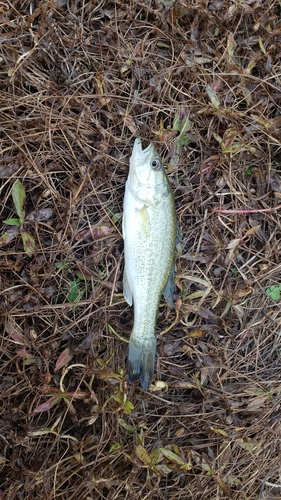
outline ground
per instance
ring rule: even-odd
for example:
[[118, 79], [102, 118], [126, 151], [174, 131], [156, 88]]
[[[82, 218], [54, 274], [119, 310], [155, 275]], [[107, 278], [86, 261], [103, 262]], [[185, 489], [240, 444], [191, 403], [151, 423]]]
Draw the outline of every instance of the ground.
[[[280, 216], [281, 204], [281, 72], [281, 6], [278, 0], [189, 0], [98, 1], [92, 0], [7, 0], [0, 3], [1, 40], [0, 53], [1, 152], [0, 163], [0, 500], [71, 499], [272, 500], [281, 498], [280, 440], [281, 364], [281, 269], [280, 260], [281, 238]], [[152, 141], [163, 158], [174, 195], [183, 244], [176, 261], [175, 309], [171, 310], [162, 299], [157, 322], [158, 345], [154, 384], [145, 392], [138, 383], [127, 384], [125, 365], [133, 314], [122, 295], [123, 253], [121, 226], [124, 187], [134, 138], [140, 136], [145, 147]]]

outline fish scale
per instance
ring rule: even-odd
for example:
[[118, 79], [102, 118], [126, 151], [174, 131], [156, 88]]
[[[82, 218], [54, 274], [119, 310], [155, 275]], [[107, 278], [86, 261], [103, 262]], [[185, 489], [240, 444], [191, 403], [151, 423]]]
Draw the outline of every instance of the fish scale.
[[156, 346], [156, 337], [155, 333], [157, 314], [162, 292], [166, 297], [171, 297], [173, 284], [172, 280], [174, 257], [175, 253], [176, 227], [174, 200], [168, 179], [160, 158], [152, 143], [143, 151], [140, 139], [136, 139], [130, 161], [130, 169], [125, 191], [123, 217], [123, 230], [125, 261], [124, 278], [124, 297], [130, 305], [134, 304], [134, 324], [130, 339], [127, 366], [128, 378], [131, 383], [138, 379], [146, 390], [150, 385], [153, 377]]

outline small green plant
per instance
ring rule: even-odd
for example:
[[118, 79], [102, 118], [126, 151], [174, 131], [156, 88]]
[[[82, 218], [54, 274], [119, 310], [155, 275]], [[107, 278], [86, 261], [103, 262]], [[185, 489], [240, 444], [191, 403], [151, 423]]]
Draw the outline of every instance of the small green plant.
[[246, 174], [248, 175], [252, 175], [253, 171], [254, 171], [254, 167], [247, 167], [245, 171]]
[[13, 185], [12, 190], [12, 197], [16, 212], [19, 217], [7, 219], [3, 222], [10, 227], [4, 232], [0, 238], [0, 248], [14, 240], [20, 233], [21, 236], [24, 250], [27, 255], [31, 257], [35, 251], [35, 242], [33, 237], [26, 228], [26, 223], [45, 221], [49, 219], [52, 215], [52, 209], [46, 208], [47, 209], [35, 210], [26, 216], [25, 210], [26, 196], [25, 188], [24, 187], [20, 180], [16, 180]]
[[266, 295], [270, 297], [271, 299], [275, 301], [280, 299], [281, 295], [281, 284], [279, 285], [273, 285], [267, 288], [266, 291]]
[[190, 132], [193, 125], [189, 118], [189, 113], [188, 109], [183, 107], [178, 110], [174, 117], [172, 128], [173, 131], [176, 136], [171, 152], [171, 156], [169, 164], [168, 170], [172, 170], [174, 166], [178, 164], [182, 147], [188, 145], [193, 142], [198, 142], [196, 135]]
[[[68, 286], [70, 290], [67, 295], [67, 299], [71, 302], [79, 303], [85, 294], [87, 290], [87, 282], [92, 280], [91, 276], [87, 276], [83, 274], [79, 271], [75, 271], [72, 279], [67, 279]], [[69, 274], [73, 274], [69, 261], [61, 262], [56, 263], [56, 269], [63, 269]]]
[[142, 463], [144, 467], [158, 475], [165, 475], [173, 471], [188, 471], [192, 469], [191, 456], [187, 457], [187, 460], [183, 455], [180, 449], [177, 445], [173, 444], [168, 447], [159, 447], [155, 448], [149, 453], [146, 449], [141, 442], [141, 437], [137, 436], [138, 441], [141, 443], [135, 446], [135, 453], [138, 460]]
[[237, 267], [233, 267], [231, 268], [230, 269], [230, 270], [234, 278], [237, 278], [238, 274], [238, 272], [236, 268]]
[[[71, 302], [79, 301], [84, 295], [86, 291], [85, 281], [84, 279], [77, 276], [75, 280], [70, 280], [69, 283], [71, 290], [68, 295], [68, 300]], [[83, 280], [84, 282], [84, 286], [81, 287], [81, 283], [83, 285]]]
[[23, 243], [24, 250], [28, 256], [32, 256], [35, 250], [35, 243], [34, 239], [30, 233], [26, 230], [25, 225], [25, 207], [26, 195], [24, 187], [20, 180], [16, 180], [13, 185], [12, 191], [12, 195], [13, 201], [18, 217], [19, 218], [11, 218], [4, 221], [5, 224], [11, 226], [0, 238], [0, 247], [10, 242], [15, 239], [18, 234], [20, 234], [22, 239]]

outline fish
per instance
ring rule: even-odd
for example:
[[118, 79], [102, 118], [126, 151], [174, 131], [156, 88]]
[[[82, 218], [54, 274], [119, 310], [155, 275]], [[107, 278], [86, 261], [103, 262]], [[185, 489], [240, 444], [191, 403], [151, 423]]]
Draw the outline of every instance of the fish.
[[129, 343], [129, 348], [127, 362], [127, 378], [130, 383], [139, 380], [143, 388], [148, 390], [153, 380], [157, 339], [156, 338], [156, 326], [157, 316], [161, 295], [165, 297], [170, 308], [173, 308], [174, 278], [174, 265], [177, 231], [175, 205], [172, 190], [160, 156], [152, 142], [146, 149], [142, 149], [141, 138], [136, 138], [134, 144], [131, 157], [128, 177], [126, 182], [123, 208], [122, 231], [124, 243], [124, 257], [123, 292], [125, 300], [130, 306], [134, 305], [134, 321]]

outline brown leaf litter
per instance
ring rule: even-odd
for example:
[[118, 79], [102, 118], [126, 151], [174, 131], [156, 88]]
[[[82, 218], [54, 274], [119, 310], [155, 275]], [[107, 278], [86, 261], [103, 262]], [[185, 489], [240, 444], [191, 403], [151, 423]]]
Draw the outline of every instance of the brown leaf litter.
[[[1, 120], [0, 205], [0, 500], [67, 499], [118, 499], [271, 500], [281, 498], [280, 439], [281, 368], [280, 165], [281, 82], [280, 77], [280, 2], [252, 0], [233, 1], [175, 0], [116, 1], [72, 0], [9, 0], [0, 3], [1, 40], [0, 51], [0, 114]], [[137, 135], [147, 144], [153, 140], [163, 158], [175, 196], [178, 219], [183, 238], [183, 248], [177, 259], [175, 310], [170, 311], [163, 299], [158, 314], [158, 341], [155, 382], [147, 393], [138, 384], [128, 385], [124, 367], [133, 315], [122, 296], [123, 246], [121, 234], [122, 202], [132, 144]], [[4, 221], [16, 218], [11, 191], [16, 180], [24, 186], [24, 232], [32, 237], [32, 251], [28, 252], [16, 224], [8, 231]]]

